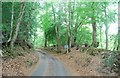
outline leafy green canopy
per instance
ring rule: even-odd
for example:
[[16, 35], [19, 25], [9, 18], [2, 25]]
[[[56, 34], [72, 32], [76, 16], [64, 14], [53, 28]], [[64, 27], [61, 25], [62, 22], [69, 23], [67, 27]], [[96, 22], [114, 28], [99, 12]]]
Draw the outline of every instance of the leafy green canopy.
[[[48, 2], [50, 3], [44, 2], [44, 4], [39, 3], [27, 2], [25, 4], [26, 6], [24, 15], [20, 24], [19, 36], [16, 38], [26, 40], [32, 42], [35, 46], [36, 47], [44, 46], [44, 37], [46, 34], [47, 44], [48, 45], [53, 45], [57, 43], [56, 40], [56, 26], [60, 27], [59, 28], [59, 30], [60, 44], [63, 45], [67, 44], [67, 35], [66, 16], [66, 3], [62, 2], [60, 7], [58, 3]], [[105, 37], [104, 39], [103, 29], [102, 31], [102, 35], [100, 35], [100, 27], [102, 30], [105, 25], [106, 27], [106, 22], [108, 27], [110, 26], [110, 24], [116, 21], [116, 11], [109, 8], [109, 6], [116, 4], [115, 3], [101, 2], [94, 2], [94, 6], [92, 2], [69, 2], [69, 20], [71, 36], [71, 40], [72, 42], [74, 38], [76, 35], [76, 43], [80, 45], [85, 43], [87, 41], [89, 44], [89, 46], [92, 42], [92, 29], [91, 24], [94, 22], [98, 23], [97, 24], [97, 39], [100, 43], [100, 44], [104, 45]], [[2, 5], [2, 33], [4, 37], [4, 41], [6, 41], [9, 39], [11, 28], [11, 24], [10, 26], [11, 21], [12, 7], [12, 3], [10, 2], [3, 2]], [[14, 15], [13, 28], [13, 32], [16, 25], [20, 10], [20, 3], [16, 2], [14, 4]], [[54, 14], [52, 9], [52, 5], [54, 6], [56, 21], [54, 21]], [[107, 6], [107, 17], [105, 17], [105, 9]], [[114, 40], [109, 44], [113, 44], [114, 46], [114, 41], [115, 39], [112, 38], [111, 40]], [[91, 20], [91, 17], [97, 18], [95, 20]], [[100, 38], [99, 36], [103, 37], [102, 38], [102, 42], [101, 43]], [[62, 7], [62, 8], [59, 12], [59, 8]], [[94, 13], [93, 11], [94, 9]], [[103, 46], [102, 48], [104, 48]]]

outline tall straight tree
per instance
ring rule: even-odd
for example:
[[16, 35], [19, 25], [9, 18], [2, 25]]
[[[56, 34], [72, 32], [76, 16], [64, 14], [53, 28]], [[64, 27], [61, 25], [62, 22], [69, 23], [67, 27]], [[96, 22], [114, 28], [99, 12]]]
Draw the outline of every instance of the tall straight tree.
[[108, 47], [109, 45], [108, 39], [109, 41], [108, 32], [109, 28], [111, 23], [114, 22], [115, 22], [116, 18], [115, 20], [115, 16], [116, 12], [114, 11], [109, 10], [108, 6], [111, 4], [107, 2], [106, 1], [103, 5], [104, 13], [103, 11], [104, 14], [102, 18], [105, 26], [105, 31], [106, 43], [106, 47], [104, 48], [109, 49]]
[[100, 37], [101, 45], [100, 45], [102, 48], [102, 26], [100, 26]]
[[23, 3], [25, 2], [21, 3], [21, 6], [19, 16], [16, 24], [15, 33], [13, 34], [13, 38], [11, 40], [11, 44], [10, 42], [11, 50], [14, 46], [14, 44], [17, 38], [19, 30], [19, 27], [23, 16], [25, 7], [25, 3]]
[[[61, 16], [60, 18], [60, 12], [58, 16], [59, 18], [59, 26], [58, 26], [57, 22], [56, 21], [56, 17], [55, 10], [53, 5], [52, 3], [52, 8], [54, 19], [54, 23], [55, 21], [54, 25], [56, 32], [56, 40], [57, 44], [56, 47], [58, 52], [60, 52], [60, 40], [59, 31], [59, 27], [60, 26], [61, 22], [60, 23], [61, 19], [60, 21]], [[60, 11], [60, 3], [59, 5], [59, 13]]]
[[69, 11], [68, 6], [69, 8], [68, 4], [69, 2], [70, 1], [66, 0], [66, 16], [67, 14], [66, 19], [67, 31], [67, 37], [68, 35], [67, 43], [68, 47], [67, 48], [67, 53], [70, 52], [71, 45], [70, 42], [71, 44], [70, 39], [70, 28], [69, 15]]
[[[74, 18], [75, 8], [75, 0], [74, 1], [73, 3], [72, 1], [72, 5], [69, 6], [72, 6], [68, 8], [72, 8], [70, 10], [70, 16], [68, 17], [72, 17], [70, 19], [71, 24], [70, 22], [71, 29], [75, 28], [74, 27], [73, 24], [74, 26]], [[75, 41], [76, 36], [75, 32], [71, 30], [71, 45], [75, 45], [75, 43], [76, 39]], [[74, 29], [74, 30], [75, 30], [76, 29]]]
[[58, 46], [57, 44], [58, 48], [57, 46], [58, 52], [61, 52], [60, 47], [61, 43], [60, 40], [61, 42], [60, 38], [60, 34], [61, 22], [61, 15], [62, 17], [61, 12], [62, 8], [61, 3], [60, 1], [58, 5], [59, 6], [58, 17], [58, 21], [59, 21], [56, 29], [58, 34], [57, 35], [57, 40]]
[[92, 37], [92, 46], [95, 47], [96, 46], [97, 38], [96, 39], [97, 35], [97, 30], [96, 29], [97, 25], [95, 20], [96, 20], [94, 13], [95, 14], [94, 4], [95, 4], [93, 1], [92, 5], [91, 9], [92, 7], [92, 12], [93, 14], [91, 18], [92, 24], [92, 30], [93, 28]]
[[12, 7], [11, 20], [11, 30], [10, 35], [8, 41], [8, 42], [11, 41], [13, 29], [13, 25], [14, 15], [14, 1], [12, 0]]
[[106, 17], [105, 26], [105, 31], [106, 43], [106, 49], [108, 49], [108, 31], [109, 27], [107, 23], [107, 4], [105, 2], [104, 12], [105, 10], [104, 14], [105, 12], [105, 19]]

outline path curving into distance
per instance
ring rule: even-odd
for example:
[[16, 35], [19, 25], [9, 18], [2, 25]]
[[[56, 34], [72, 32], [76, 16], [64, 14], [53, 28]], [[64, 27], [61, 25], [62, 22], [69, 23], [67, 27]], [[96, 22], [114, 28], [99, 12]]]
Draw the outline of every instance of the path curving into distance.
[[59, 59], [58, 61], [58, 59], [51, 56], [45, 52], [41, 50], [40, 49], [38, 53], [39, 55], [39, 59], [40, 59], [37, 65], [32, 74], [32, 76], [72, 76], [70, 72], [60, 61]]

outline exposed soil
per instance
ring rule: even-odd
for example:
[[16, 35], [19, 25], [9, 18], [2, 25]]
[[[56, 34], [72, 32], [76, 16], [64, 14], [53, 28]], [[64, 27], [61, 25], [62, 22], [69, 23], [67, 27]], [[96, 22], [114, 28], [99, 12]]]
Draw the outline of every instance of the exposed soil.
[[[48, 49], [43, 49], [46, 51], [57, 58], [61, 60], [66, 66], [67, 67], [70, 69], [74, 76], [115, 76], [117, 75], [113, 72], [110, 72], [110, 68], [105, 68], [102, 62], [103, 61], [101, 57], [101, 54], [99, 54], [94, 56], [87, 54], [89, 53], [83, 52], [85, 53], [78, 51], [80, 50], [76, 50], [76, 48], [72, 48], [70, 53], [66, 54], [62, 54], [65, 52], [58, 54], [56, 54], [56, 52], [50, 48], [46, 48]], [[64, 51], [63, 49], [62, 51]]]
[[29, 76], [31, 72], [31, 69], [32, 71], [34, 67], [38, 60], [38, 56], [37, 53], [33, 52], [35, 53], [30, 53], [24, 56], [19, 56], [14, 59], [9, 59], [5, 61], [3, 61], [3, 66], [2, 64], [3, 67], [2, 72], [3, 76]]

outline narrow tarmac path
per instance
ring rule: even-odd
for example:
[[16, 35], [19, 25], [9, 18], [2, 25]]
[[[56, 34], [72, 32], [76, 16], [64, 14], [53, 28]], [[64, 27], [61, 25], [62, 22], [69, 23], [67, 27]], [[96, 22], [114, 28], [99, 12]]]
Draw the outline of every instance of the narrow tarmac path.
[[40, 60], [39, 61], [35, 69], [32, 74], [32, 76], [72, 76], [72, 75], [68, 69], [66, 69], [68, 68], [64, 66], [60, 61], [59, 59], [58, 61], [58, 59], [51, 56], [45, 52], [41, 50], [39, 50], [39, 54], [38, 52]]

